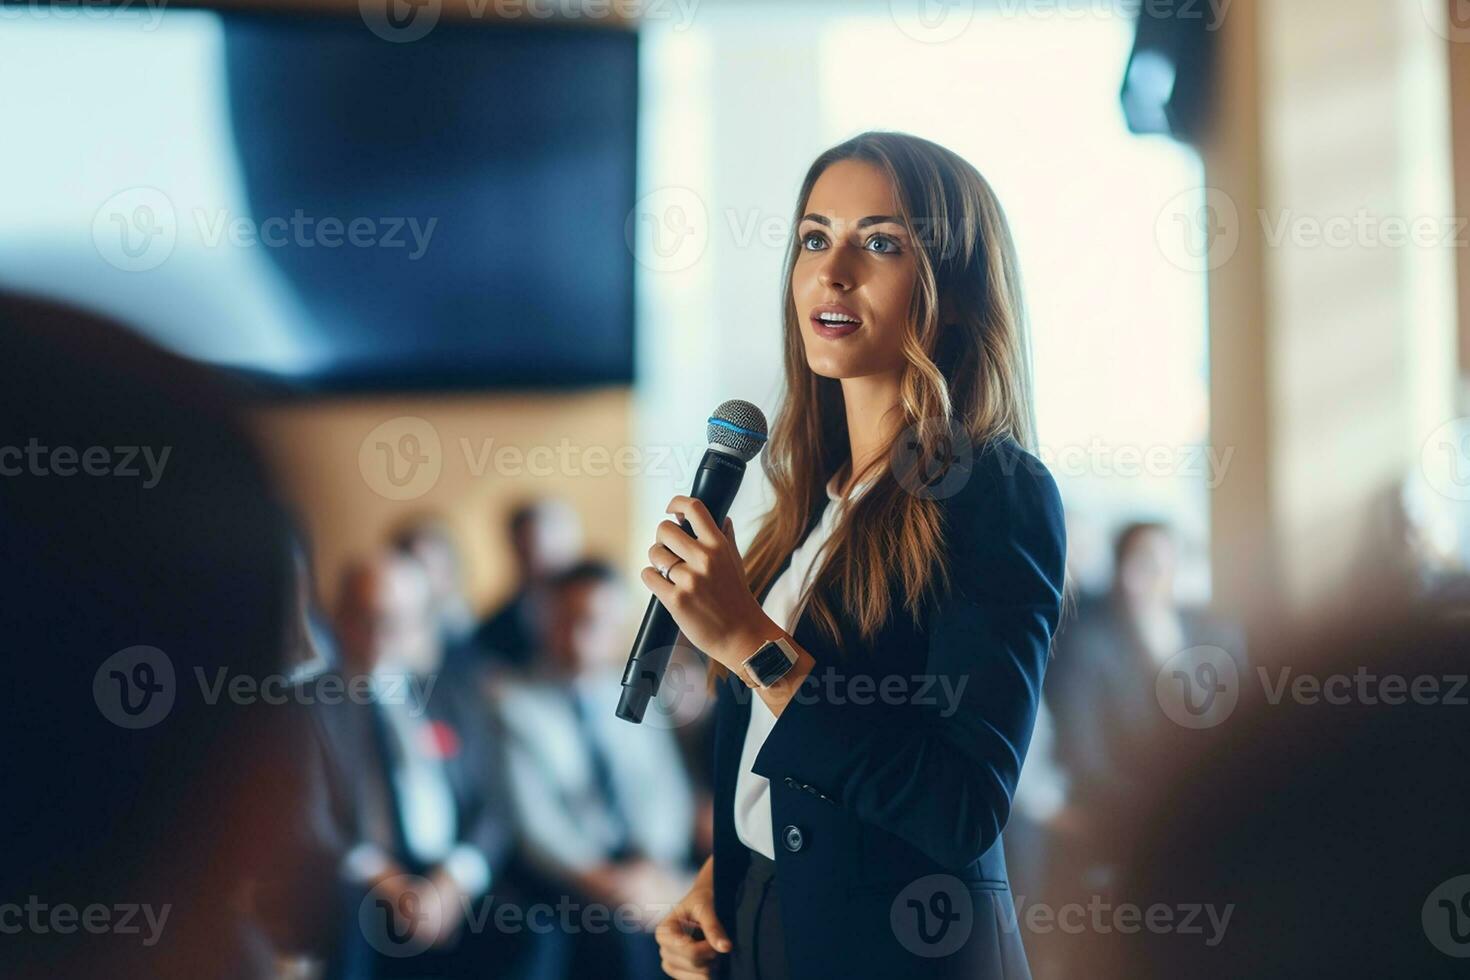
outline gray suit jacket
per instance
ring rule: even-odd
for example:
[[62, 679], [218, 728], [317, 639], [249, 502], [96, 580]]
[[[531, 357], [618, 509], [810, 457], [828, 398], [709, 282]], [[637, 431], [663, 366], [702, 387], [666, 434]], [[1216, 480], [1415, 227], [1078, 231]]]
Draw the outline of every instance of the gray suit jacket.
[[[561, 877], [588, 869], [607, 860], [616, 832], [617, 816], [608, 813], [570, 705], [566, 683], [506, 672], [491, 688], [505, 738], [511, 794], [526, 855], [543, 871]], [[634, 726], [616, 717], [615, 708], [620, 690], [618, 675], [611, 673], [576, 681], [588, 707], [588, 720], [609, 764], [613, 790], [634, 851], [672, 868], [681, 865], [690, 853], [694, 821], [694, 802], [689, 780], [672, 733], [653, 724]]]

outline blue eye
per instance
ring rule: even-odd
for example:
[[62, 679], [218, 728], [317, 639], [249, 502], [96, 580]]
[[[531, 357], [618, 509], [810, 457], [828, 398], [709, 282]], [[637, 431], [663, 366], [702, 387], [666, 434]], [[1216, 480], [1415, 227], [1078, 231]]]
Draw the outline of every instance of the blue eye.
[[803, 236], [801, 242], [802, 248], [809, 251], [816, 249], [806, 247], [808, 243], [814, 240], [820, 242], [824, 240], [824, 236], [816, 232], [811, 232]]
[[891, 237], [886, 235], [876, 235], [869, 239], [867, 244], [871, 246], [875, 244], [884, 244], [888, 246], [886, 249], [879, 250], [875, 249], [880, 254], [894, 254], [901, 251], [897, 241]]

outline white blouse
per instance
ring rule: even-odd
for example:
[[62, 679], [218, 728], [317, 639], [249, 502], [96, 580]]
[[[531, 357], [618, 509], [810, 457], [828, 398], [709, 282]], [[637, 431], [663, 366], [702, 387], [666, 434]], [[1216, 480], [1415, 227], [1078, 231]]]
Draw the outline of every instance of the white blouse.
[[[740, 761], [734, 797], [734, 821], [737, 837], [746, 846], [770, 859], [775, 860], [774, 836], [768, 779], [751, 771], [754, 761], [777, 720], [760, 696], [752, 692], [752, 705]], [[856, 485], [845, 500], [839, 497], [837, 479], [845, 473], [845, 466], [827, 482], [828, 505], [824, 507], [820, 521], [793, 553], [790, 565], [773, 583], [762, 605], [764, 612], [787, 633], [792, 633], [800, 619], [818, 554], [836, 526], [845, 504], [856, 499], [871, 484], [871, 480]]]

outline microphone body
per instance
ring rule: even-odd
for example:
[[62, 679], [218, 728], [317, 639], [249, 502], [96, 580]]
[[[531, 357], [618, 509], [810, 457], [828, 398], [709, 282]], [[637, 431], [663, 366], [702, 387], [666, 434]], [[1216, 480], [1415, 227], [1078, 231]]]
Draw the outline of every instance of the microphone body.
[[[677, 639], [678, 626], [668, 611], [655, 596], [650, 600], [626, 664], [621, 683], [622, 691], [616, 711], [618, 717], [636, 724], [642, 722], [649, 701], [656, 696]], [[729, 450], [713, 444], [706, 452], [696, 473], [690, 495], [704, 503], [718, 527], [722, 525], [745, 474], [746, 460]], [[680, 520], [685, 534], [695, 537], [689, 522]]]

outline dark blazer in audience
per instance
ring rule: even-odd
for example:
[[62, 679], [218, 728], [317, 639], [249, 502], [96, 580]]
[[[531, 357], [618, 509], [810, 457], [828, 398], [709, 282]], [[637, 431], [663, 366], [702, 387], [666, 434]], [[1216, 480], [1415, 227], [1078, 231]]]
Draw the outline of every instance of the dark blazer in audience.
[[[383, 931], [362, 924], [362, 903], [373, 901], [375, 884], [388, 900], [384, 876], [426, 876], [443, 867], [464, 893], [457, 899], [470, 911], [470, 921], [444, 949], [414, 949], [409, 959], [416, 969], [436, 968], [448, 976], [503, 976], [525, 944], [496, 930], [489, 904], [514, 899], [514, 889], [503, 889], [502, 877], [511, 863], [514, 830], [500, 762], [473, 667], [454, 657], [433, 677], [380, 677], [378, 694], [371, 702], [322, 694], [354, 682], [334, 671], [307, 681], [316, 702], [317, 744], [344, 886], [346, 945], [338, 957], [341, 973], [353, 977], [382, 975], [403, 952], [380, 948], [397, 940], [385, 920]], [[420, 701], [416, 695], [430, 683], [428, 699]]]

